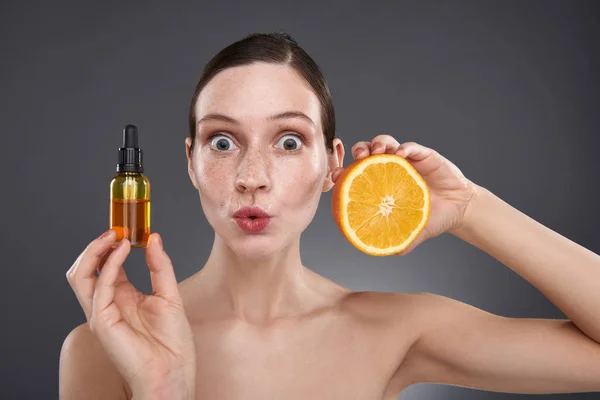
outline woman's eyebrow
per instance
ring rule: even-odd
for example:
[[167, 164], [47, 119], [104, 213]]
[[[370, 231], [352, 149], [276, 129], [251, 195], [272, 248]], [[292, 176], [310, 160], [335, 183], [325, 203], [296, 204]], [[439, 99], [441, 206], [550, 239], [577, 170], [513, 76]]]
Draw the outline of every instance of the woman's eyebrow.
[[[313, 120], [305, 114], [299, 111], [285, 111], [269, 117], [266, 119], [269, 121], [299, 118], [304, 120], [310, 123], [311, 125], [316, 126]], [[206, 115], [198, 121], [198, 124], [208, 121], [212, 120], [224, 122], [239, 125], [240, 122], [228, 116], [222, 114], [216, 113], [211, 113]]]
[[290, 119], [299, 118], [304, 120], [308, 122], [312, 125], [316, 127], [315, 123], [305, 114], [301, 112], [297, 111], [287, 111], [280, 113], [267, 118], [267, 120], [274, 121], [272, 120]]

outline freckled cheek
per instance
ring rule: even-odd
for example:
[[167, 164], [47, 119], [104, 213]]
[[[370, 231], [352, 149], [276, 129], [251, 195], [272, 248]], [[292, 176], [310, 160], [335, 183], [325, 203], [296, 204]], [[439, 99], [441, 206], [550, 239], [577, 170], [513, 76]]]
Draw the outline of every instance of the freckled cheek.
[[320, 193], [322, 182], [322, 178], [319, 169], [315, 166], [308, 167], [306, 163], [299, 168], [283, 168], [278, 170], [278, 177], [277, 181], [282, 197], [282, 203], [296, 208], [299, 206], [307, 206], [312, 199]]
[[222, 209], [226, 208], [230, 199], [230, 189], [228, 181], [232, 176], [224, 168], [220, 168], [218, 163], [214, 163], [213, 166], [209, 166], [203, 165], [196, 169], [196, 179], [198, 183], [200, 195], [203, 202], [207, 206], [213, 209]]

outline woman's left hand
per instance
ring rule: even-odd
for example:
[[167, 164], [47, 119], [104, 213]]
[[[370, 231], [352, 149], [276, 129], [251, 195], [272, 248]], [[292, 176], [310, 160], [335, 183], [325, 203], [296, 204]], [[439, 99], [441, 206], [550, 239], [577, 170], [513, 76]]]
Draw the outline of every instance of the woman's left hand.
[[[355, 144], [352, 148], [352, 154], [355, 160], [361, 159], [373, 154], [395, 154], [404, 157], [426, 181], [430, 192], [431, 200], [431, 211], [428, 223], [424, 229], [409, 247], [397, 255], [403, 256], [409, 253], [416, 247], [426, 240], [461, 227], [468, 206], [472, 204], [478, 192], [478, 186], [466, 178], [462, 173], [459, 168], [436, 151], [414, 142], [399, 143], [396, 139], [389, 135], [378, 135], [369, 142], [362, 141]], [[344, 168], [339, 168], [332, 173], [332, 179], [334, 184]]]

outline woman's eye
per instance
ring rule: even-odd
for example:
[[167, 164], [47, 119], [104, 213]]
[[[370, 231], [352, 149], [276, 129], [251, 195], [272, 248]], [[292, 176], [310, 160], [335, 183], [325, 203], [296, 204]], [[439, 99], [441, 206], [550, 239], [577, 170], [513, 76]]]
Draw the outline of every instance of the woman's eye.
[[298, 149], [302, 145], [302, 141], [301, 140], [298, 136], [294, 135], [285, 135], [279, 140], [278, 145], [281, 144], [281, 147], [286, 150], [294, 150]]
[[232, 140], [226, 136], [224, 135], [215, 135], [210, 139], [210, 143], [212, 147], [218, 150], [223, 151], [229, 150], [236, 147], [235, 146]]

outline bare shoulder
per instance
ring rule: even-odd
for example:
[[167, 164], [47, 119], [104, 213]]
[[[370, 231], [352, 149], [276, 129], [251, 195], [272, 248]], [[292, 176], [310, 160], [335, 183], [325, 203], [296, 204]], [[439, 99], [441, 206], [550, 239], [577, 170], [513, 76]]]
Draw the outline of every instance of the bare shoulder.
[[432, 317], [451, 320], [455, 317], [460, 316], [462, 312], [476, 310], [482, 314], [491, 315], [468, 304], [445, 296], [428, 292], [413, 292], [405, 293], [368, 291], [370, 292], [353, 292], [344, 297], [343, 306], [357, 317], [374, 322], [379, 322], [383, 324], [390, 324], [396, 326], [409, 324], [414, 327], [416, 331], [421, 331]]
[[[450, 323], [465, 314], [475, 312], [479, 315], [493, 315], [460, 301], [442, 295], [426, 292], [412, 292], [406, 293], [370, 291], [366, 292], [353, 292], [344, 297], [341, 307], [358, 319], [377, 328], [384, 335], [390, 332], [393, 343], [399, 344], [404, 348], [413, 346], [421, 337], [425, 331], [433, 326], [440, 320]], [[472, 323], [478, 322], [473, 319]]]
[[76, 327], [68, 334], [63, 343], [60, 354], [59, 379], [59, 396], [61, 400], [129, 399], [128, 390], [120, 375], [104, 351], [101, 344], [90, 330], [88, 324], [84, 323]]
[[418, 315], [419, 309], [425, 304], [432, 294], [428, 293], [408, 293], [386, 292], [366, 291], [364, 292], [353, 292], [344, 297], [340, 306], [356, 317], [368, 322], [397, 327], [399, 325], [405, 325], [412, 322]]
[[339, 306], [357, 321], [358, 326], [368, 334], [369, 340], [376, 341], [383, 350], [381, 360], [386, 376], [387, 388], [385, 398], [395, 398], [403, 390], [415, 382], [412, 376], [406, 373], [402, 367], [408, 354], [423, 332], [425, 316], [434, 314], [443, 308], [444, 297], [430, 293], [424, 292], [403, 293], [366, 291], [347, 294]]
[[383, 346], [386, 352], [394, 355], [393, 361], [394, 369], [398, 367], [407, 351], [418, 338], [419, 330], [415, 324], [417, 317], [421, 293], [400, 293], [367, 291], [365, 292], [352, 292], [345, 296], [338, 307], [353, 320], [355, 326], [366, 334], [370, 340], [376, 341], [378, 345]]

